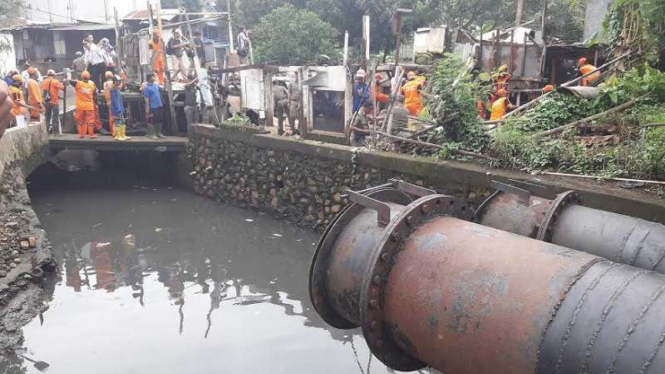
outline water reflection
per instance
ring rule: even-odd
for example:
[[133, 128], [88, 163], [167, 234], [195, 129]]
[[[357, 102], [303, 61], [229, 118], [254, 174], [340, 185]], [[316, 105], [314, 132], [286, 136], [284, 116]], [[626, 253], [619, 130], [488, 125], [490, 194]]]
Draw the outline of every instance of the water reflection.
[[[25, 327], [25, 355], [49, 362], [48, 373], [267, 373], [381, 373], [392, 372], [372, 357], [362, 337], [356, 332], [331, 329], [320, 319], [309, 302], [307, 290], [307, 272], [317, 235], [258, 214], [220, 205], [183, 191], [122, 179], [110, 181], [95, 176], [67, 175], [59, 186], [43, 190], [35, 188], [31, 191], [34, 205], [51, 240], [61, 265], [61, 279], [55, 282], [49, 309], [43, 315], [43, 326], [37, 320]], [[13, 368], [4, 372], [37, 372], [30, 363], [16, 355]]]

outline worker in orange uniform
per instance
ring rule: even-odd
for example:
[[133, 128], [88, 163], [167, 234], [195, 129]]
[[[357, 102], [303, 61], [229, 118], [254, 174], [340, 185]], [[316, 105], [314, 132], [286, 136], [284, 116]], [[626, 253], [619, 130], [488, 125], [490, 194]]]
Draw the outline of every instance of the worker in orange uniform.
[[[597, 69], [596, 67], [588, 62], [587, 58], [583, 57], [578, 60], [579, 73], [583, 76]], [[600, 72], [597, 71], [584, 78], [581, 79], [581, 86], [588, 86], [595, 81], [600, 78]]]
[[390, 100], [390, 96], [382, 92], [381, 84], [382, 79], [382, 75], [380, 74], [376, 74], [375, 77], [375, 85], [373, 91], [372, 89], [372, 94], [371, 99], [373, 100], [374, 99], [374, 95], [376, 96], [376, 100], [378, 103], [382, 103], [384, 104], [389, 102]]
[[422, 98], [422, 94], [423, 82], [418, 80], [417, 79], [417, 74], [411, 70], [407, 75], [407, 81], [401, 89], [401, 93], [405, 98], [405, 106], [411, 116], [418, 116], [424, 108]]
[[94, 83], [90, 80], [91, 76], [88, 71], [84, 71], [81, 75], [81, 80], [70, 80], [71, 76], [68, 77], [70, 84], [75, 88], [76, 96], [76, 106], [75, 119], [79, 136], [79, 138], [83, 138], [87, 133], [91, 139], [96, 138], [95, 131], [95, 109], [96, 87]]
[[29, 77], [26, 87], [28, 105], [34, 108], [30, 109], [29, 113], [31, 122], [39, 122], [41, 119], [40, 114], [45, 111], [44, 102], [40, 85], [38, 79], [39, 74], [36, 68], [30, 68], [27, 70]]
[[114, 83], [113, 80], [114, 76], [112, 72], [108, 71], [105, 74], [105, 79], [103, 87], [103, 91], [105, 99], [106, 104], [108, 109], [108, 115], [109, 131], [114, 138], [115, 136], [115, 119], [111, 109], [112, 105], [111, 104], [111, 91], [114, 87]]
[[54, 77], [56, 74], [54, 70], [48, 70], [47, 77], [42, 83], [41, 88], [44, 94], [44, 98], [46, 110], [45, 117], [45, 124], [48, 132], [51, 134], [60, 127], [59, 117], [60, 101], [60, 91], [64, 91], [64, 85]]
[[499, 67], [494, 71], [492, 75], [493, 85], [493, 89], [490, 95], [489, 106], [492, 107], [494, 103], [499, 97], [498, 93], [501, 89], [508, 90], [508, 84], [512, 77], [508, 72], [508, 65], [504, 64]]
[[29, 108], [30, 110], [35, 109], [26, 104], [22, 88], [23, 84], [23, 77], [19, 74], [15, 74], [12, 78], [13, 81], [12, 85], [9, 89], [9, 96], [12, 100], [13, 104], [11, 112], [15, 118], [14, 125], [10, 123], [10, 127], [16, 126], [18, 124], [24, 121]]
[[164, 86], [164, 74], [166, 67], [166, 63], [164, 59], [163, 47], [163, 43], [161, 41], [161, 33], [159, 29], [154, 29], [152, 34], [152, 38], [149, 42], [149, 56], [150, 64], [157, 79], [160, 85]]
[[511, 104], [508, 98], [508, 92], [504, 89], [500, 89], [497, 93], [497, 99], [492, 105], [490, 121], [495, 121], [499, 120], [509, 111], [515, 109], [515, 105]]

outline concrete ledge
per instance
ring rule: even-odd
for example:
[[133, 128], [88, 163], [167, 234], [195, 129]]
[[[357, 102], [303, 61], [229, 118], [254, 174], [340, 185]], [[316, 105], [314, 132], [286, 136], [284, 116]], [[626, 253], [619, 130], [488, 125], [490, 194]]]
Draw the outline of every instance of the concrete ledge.
[[32, 125], [22, 128], [12, 128], [7, 130], [0, 140], [0, 175], [2, 175], [6, 167], [17, 161], [24, 161], [29, 159], [36, 153], [41, 152], [44, 148], [48, 141], [46, 129], [44, 125]]
[[575, 190], [581, 193], [586, 205], [592, 207], [658, 222], [665, 223], [665, 200], [656, 198], [642, 191], [620, 189], [615, 183], [590, 181], [571, 178], [554, 177], [541, 175], [536, 176], [522, 172], [489, 168], [477, 164], [455, 161], [451, 161], [384, 152], [372, 152], [360, 151], [348, 146], [262, 134], [251, 134], [230, 126], [220, 129], [203, 125], [194, 125], [189, 133], [199, 136], [243, 142], [254, 147], [304, 154], [308, 156], [347, 162], [354, 162], [358, 164], [424, 178], [440, 186], [453, 186], [468, 191], [474, 189], [489, 189], [491, 179], [517, 185], [542, 197], [553, 198], [559, 193], [569, 190]]
[[90, 138], [79, 139], [77, 134], [64, 134], [60, 135], [53, 135], [48, 137], [48, 141], [50, 149], [56, 151], [66, 149], [79, 149], [102, 151], [145, 151], [168, 152], [176, 152], [183, 151], [188, 143], [188, 139], [183, 137], [167, 137], [157, 140], [150, 139], [146, 137], [132, 137], [131, 140], [122, 142], [114, 140], [111, 136], [101, 136], [96, 139], [88, 139]]

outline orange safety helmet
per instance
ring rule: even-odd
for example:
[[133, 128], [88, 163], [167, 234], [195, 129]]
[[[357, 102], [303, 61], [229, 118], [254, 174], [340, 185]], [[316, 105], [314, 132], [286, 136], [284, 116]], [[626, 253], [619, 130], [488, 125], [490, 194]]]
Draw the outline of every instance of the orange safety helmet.
[[407, 79], [410, 80], [414, 79], [418, 76], [417, 75], [414, 71], [411, 71], [407, 73]]
[[497, 92], [497, 96], [502, 97], [506, 96], [508, 95], [508, 91], [504, 89], [499, 89]]
[[21, 75], [20, 74], [16, 74], [11, 77], [11, 79], [15, 82], [23, 82], [23, 79]]
[[27, 71], [28, 75], [34, 75], [38, 73], [37, 69], [30, 67], [32, 68], [28, 68]]
[[588, 61], [586, 57], [581, 57], [578, 61], [578, 66], [583, 66], [589, 63], [588, 62]]
[[83, 71], [81, 74], [81, 79], [83, 79], [87, 80], [91, 78], [91, 76], [89, 72], [87, 71]]
[[554, 90], [554, 86], [552, 85], [547, 85], [543, 88], [542, 92], [544, 93], [548, 93]]

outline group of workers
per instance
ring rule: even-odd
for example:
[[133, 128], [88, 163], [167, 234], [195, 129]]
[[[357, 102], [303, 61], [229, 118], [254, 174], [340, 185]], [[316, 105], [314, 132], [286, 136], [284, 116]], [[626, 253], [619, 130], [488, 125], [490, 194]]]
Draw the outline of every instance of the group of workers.
[[286, 81], [281, 81], [277, 79], [273, 79], [273, 97], [275, 112], [278, 122], [278, 135], [285, 135], [284, 122], [284, 118], [287, 117], [293, 134], [299, 134], [299, 130], [297, 127], [301, 105], [301, 91], [295, 74], [289, 73]]
[[[500, 121], [510, 111], [517, 107], [509, 101], [509, 83], [511, 76], [508, 71], [508, 65], [501, 65], [492, 76], [493, 84], [493, 88], [487, 105], [480, 99], [477, 104], [478, 108], [478, 115], [480, 119], [487, 120], [487, 112], [485, 108], [490, 108], [489, 121]], [[597, 68], [589, 62], [586, 57], [581, 57], [578, 61], [577, 66], [580, 77], [580, 86], [590, 86], [599, 79], [601, 75]], [[550, 84], [543, 87], [542, 94], [546, 94], [555, 90], [554, 86]]]
[[[360, 69], [356, 72], [353, 95], [353, 120], [350, 126], [351, 132], [350, 145], [358, 147], [363, 145], [370, 132], [370, 125], [378, 126], [380, 121], [388, 121], [391, 127], [390, 132], [398, 133], [406, 128], [410, 117], [418, 117], [424, 108], [423, 98], [426, 97], [425, 89], [426, 83], [426, 78], [419, 70], [409, 71], [406, 75], [406, 79], [399, 79], [404, 76], [401, 66], [391, 81], [391, 94], [384, 93], [383, 84], [387, 81], [382, 74], [377, 73], [374, 77], [374, 81], [371, 88], [365, 81], [366, 75], [364, 70]], [[390, 117], [386, 118], [385, 110], [392, 100], [393, 104]], [[376, 102], [379, 115], [375, 118], [373, 117], [374, 109], [374, 102]]]

